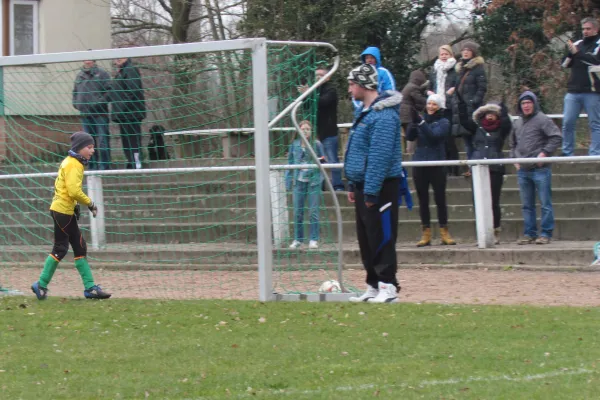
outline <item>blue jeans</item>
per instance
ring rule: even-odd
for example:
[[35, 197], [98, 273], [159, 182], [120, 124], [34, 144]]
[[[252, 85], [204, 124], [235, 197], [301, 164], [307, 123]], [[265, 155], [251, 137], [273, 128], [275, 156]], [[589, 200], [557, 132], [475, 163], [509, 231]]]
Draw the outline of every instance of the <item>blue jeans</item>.
[[[472, 134], [467, 136], [463, 136], [463, 138], [465, 146], [465, 150], [467, 157], [468, 160], [470, 160], [473, 154], [475, 149], [473, 143], [473, 138]], [[448, 139], [453, 141], [453, 138]]]
[[296, 240], [302, 243], [304, 240], [304, 218], [305, 202], [308, 197], [308, 207], [310, 214], [310, 240], [319, 241], [319, 211], [321, 191], [321, 185], [313, 185], [311, 186], [309, 182], [296, 181], [293, 190], [294, 220], [295, 240]]
[[524, 222], [524, 235], [533, 238], [538, 237], [537, 231], [536, 214], [536, 189], [537, 191], [541, 205], [541, 236], [551, 238], [554, 227], [554, 218], [552, 202], [551, 183], [552, 177], [551, 168], [547, 167], [540, 168], [536, 168], [529, 170], [520, 169], [517, 174]]
[[83, 130], [94, 138], [95, 142], [95, 153], [91, 160], [90, 159], [89, 169], [94, 170], [106, 170], [110, 169], [111, 157], [110, 152], [109, 125], [108, 116], [86, 116], [81, 118]]
[[600, 155], [600, 94], [594, 93], [567, 93], [564, 99], [564, 112], [562, 132], [563, 134], [563, 142], [562, 149], [563, 155], [572, 156], [574, 151], [575, 143], [575, 129], [578, 116], [583, 108], [588, 115], [588, 120], [591, 136], [591, 143], [589, 149], [589, 155]]
[[[338, 136], [337, 136], [326, 137], [322, 142], [324, 149], [325, 153], [325, 157], [328, 163], [339, 163], [338, 150]], [[332, 184], [335, 190], [344, 190], [344, 185], [342, 181], [341, 174], [341, 169], [331, 169], [332, 180]]]

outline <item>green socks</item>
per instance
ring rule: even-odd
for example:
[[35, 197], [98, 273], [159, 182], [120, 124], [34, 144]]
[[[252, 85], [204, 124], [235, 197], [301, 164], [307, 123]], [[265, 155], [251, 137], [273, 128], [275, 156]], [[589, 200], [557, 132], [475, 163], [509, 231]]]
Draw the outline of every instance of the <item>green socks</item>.
[[46, 260], [44, 264], [43, 270], [40, 276], [39, 281], [40, 287], [47, 288], [56, 270], [59, 263], [55, 258], [49, 255]]
[[[79, 273], [82, 279], [85, 289], [89, 289], [95, 285], [91, 269], [85, 257], [82, 257], [75, 260], [75, 266]], [[43, 270], [40, 276], [39, 281], [40, 286], [47, 288], [58, 266], [59, 262], [53, 256], [48, 256], [46, 260], [44, 265]]]
[[84, 286], [86, 290], [94, 286], [95, 285], [91, 269], [85, 257], [82, 257], [75, 260], [75, 266], [79, 273], [82, 279]]

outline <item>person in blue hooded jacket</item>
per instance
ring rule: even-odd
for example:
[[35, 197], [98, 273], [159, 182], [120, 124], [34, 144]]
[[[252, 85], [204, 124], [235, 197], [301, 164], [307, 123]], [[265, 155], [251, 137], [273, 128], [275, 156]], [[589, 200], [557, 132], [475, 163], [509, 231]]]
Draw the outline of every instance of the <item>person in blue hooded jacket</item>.
[[[378, 76], [377, 92], [380, 94], [384, 93], [389, 90], [395, 91], [396, 87], [395, 80], [390, 71], [381, 65], [381, 53], [378, 47], [367, 47], [361, 55], [361, 60], [363, 64], [367, 64], [375, 66]], [[362, 102], [354, 98], [353, 99], [354, 108], [358, 109], [362, 107]]]
[[354, 302], [393, 303], [398, 301], [397, 294], [400, 288], [396, 277], [397, 267], [396, 251], [395, 247], [398, 227], [398, 202], [402, 175], [399, 106], [402, 99], [401, 94], [389, 91], [378, 95], [378, 74], [375, 66], [364, 64], [351, 71], [348, 77], [349, 93], [356, 99], [362, 102], [362, 107], [355, 111], [355, 118], [351, 129], [344, 161], [344, 171], [349, 183], [348, 201], [355, 204], [356, 228], [362, 262], [366, 271], [367, 291], [360, 296], [349, 298]]

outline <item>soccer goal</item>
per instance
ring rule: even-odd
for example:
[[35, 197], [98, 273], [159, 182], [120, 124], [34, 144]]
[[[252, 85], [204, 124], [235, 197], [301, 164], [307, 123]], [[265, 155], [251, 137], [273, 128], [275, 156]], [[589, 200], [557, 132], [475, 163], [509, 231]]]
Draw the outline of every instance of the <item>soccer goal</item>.
[[[276, 166], [286, 164], [288, 148], [296, 130], [289, 113], [302, 101], [297, 118], [316, 124], [315, 68], [320, 62], [331, 63], [336, 55], [332, 46], [322, 43], [269, 42], [262, 38], [225, 41], [10, 57], [0, 58], [0, 286], [25, 292], [36, 279], [53, 242], [52, 220], [49, 214], [57, 168], [69, 149], [70, 133], [86, 129], [96, 136], [96, 153], [85, 175], [84, 190], [99, 205], [99, 215], [95, 220], [85, 211], [79, 222], [88, 244], [88, 257], [97, 281], [119, 297], [183, 299], [200, 298], [272, 299], [315, 293], [324, 280], [339, 279], [340, 267], [336, 211], [330, 196], [323, 192], [320, 198], [320, 249], [294, 251], [287, 248], [293, 239], [293, 199], [285, 187], [285, 170]], [[70, 254], [62, 261], [49, 289], [51, 296], [79, 296], [82, 289]], [[114, 61], [135, 67], [140, 80], [121, 74]], [[83, 96], [77, 84], [84, 78], [101, 82]], [[83, 61], [95, 61], [94, 66], [83, 71], [91, 77], [81, 77]], [[314, 86], [301, 97], [296, 87], [302, 85]], [[130, 126], [138, 122], [139, 136]], [[102, 108], [103, 102], [110, 106], [107, 114]]]

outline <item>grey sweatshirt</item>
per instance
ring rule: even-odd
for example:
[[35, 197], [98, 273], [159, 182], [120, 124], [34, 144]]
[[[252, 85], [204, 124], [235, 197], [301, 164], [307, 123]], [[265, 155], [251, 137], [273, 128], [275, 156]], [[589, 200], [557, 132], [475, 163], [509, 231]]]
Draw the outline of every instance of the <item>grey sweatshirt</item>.
[[[509, 139], [511, 157], [516, 158], [535, 158], [543, 151], [547, 156], [551, 156], [562, 144], [562, 135], [560, 130], [549, 117], [540, 111], [537, 98], [532, 92], [524, 92], [519, 98], [519, 111], [522, 117], [516, 121], [514, 125], [514, 129]], [[523, 98], [528, 96], [532, 98], [535, 105], [533, 114], [527, 117], [523, 116], [520, 104]], [[526, 167], [534, 168], [533, 164], [522, 167]]]

